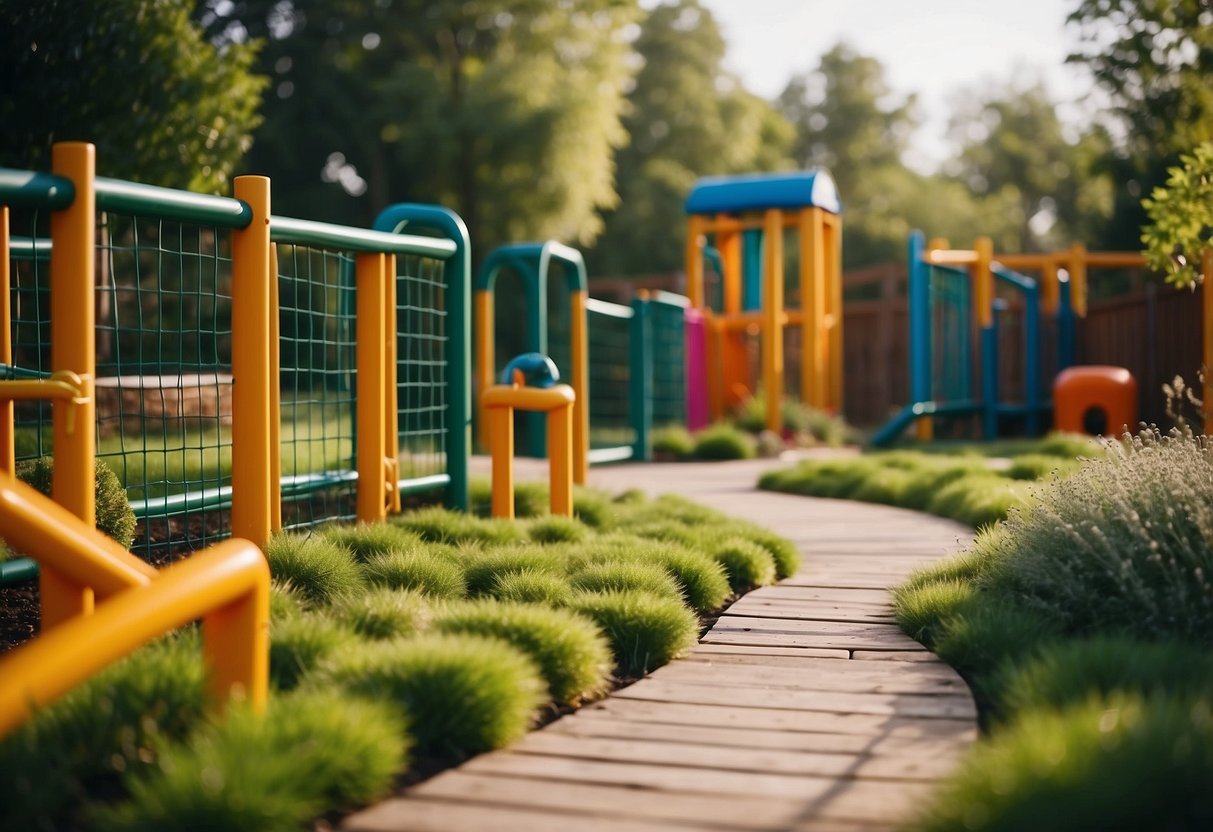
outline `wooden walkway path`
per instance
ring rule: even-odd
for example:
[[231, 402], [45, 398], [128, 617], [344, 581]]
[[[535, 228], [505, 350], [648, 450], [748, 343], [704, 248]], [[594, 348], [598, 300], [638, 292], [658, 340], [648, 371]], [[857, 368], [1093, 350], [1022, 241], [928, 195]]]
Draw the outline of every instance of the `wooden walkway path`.
[[590, 483], [612, 491], [637, 486], [654, 493], [675, 492], [735, 516], [755, 521], [793, 540], [805, 555], [802, 571], [779, 585], [756, 590], [732, 605], [691, 653], [603, 700], [552, 723], [503, 751], [482, 755], [345, 820], [344, 832], [499, 830], [617, 832], [709, 830], [859, 830], [896, 828], [976, 736], [975, 709], [967, 688], [957, 674], [903, 634], [892, 621], [887, 592], [915, 567], [967, 545], [972, 531], [958, 524], [899, 509], [754, 491], [759, 472], [771, 462], [754, 462], [595, 468]]

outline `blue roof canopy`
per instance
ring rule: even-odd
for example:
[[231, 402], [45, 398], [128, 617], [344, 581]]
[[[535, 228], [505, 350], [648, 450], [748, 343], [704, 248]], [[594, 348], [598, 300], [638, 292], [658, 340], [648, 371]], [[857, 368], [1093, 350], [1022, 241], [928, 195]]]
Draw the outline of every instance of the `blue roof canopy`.
[[834, 214], [841, 214], [841, 204], [834, 181], [826, 170], [805, 171], [706, 177], [697, 181], [686, 200], [685, 211], [689, 214], [733, 213], [769, 209], [798, 209], [808, 207], [817, 207]]

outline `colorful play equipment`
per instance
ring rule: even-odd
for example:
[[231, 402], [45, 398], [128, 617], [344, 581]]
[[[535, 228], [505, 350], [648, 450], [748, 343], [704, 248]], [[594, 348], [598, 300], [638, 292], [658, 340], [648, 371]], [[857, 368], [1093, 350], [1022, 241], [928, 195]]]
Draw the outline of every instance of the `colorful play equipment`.
[[[995, 254], [990, 238], [978, 238], [970, 250], [949, 249], [945, 240], [933, 240], [929, 245], [917, 230], [909, 239], [909, 378], [911, 401], [873, 436], [873, 444], [886, 445], [914, 423], [920, 440], [933, 439], [935, 417], [980, 415], [982, 435], [995, 438], [1007, 416], [1018, 419], [1027, 433], [1035, 434], [1047, 427], [1053, 377], [1075, 364], [1076, 320], [1086, 316], [1089, 272], [1096, 268], [1132, 268], [1144, 266], [1142, 255], [1130, 252], [1088, 252], [1081, 244], [1062, 251], [1034, 254]], [[1000, 361], [1017, 362], [1019, 383], [1013, 391], [1000, 389]]]
[[559, 383], [559, 370], [550, 358], [539, 353], [529, 353], [513, 358], [502, 371], [500, 384], [488, 387], [479, 397], [492, 461], [492, 484], [491, 511], [493, 517], [514, 519], [514, 413], [518, 410], [546, 413], [550, 490], [550, 513], [572, 517], [572, 493], [574, 462], [573, 417], [576, 395], [572, 387]]
[[[703, 315], [706, 326], [707, 407], [712, 419], [719, 419], [761, 386], [765, 399], [767, 428], [778, 431], [781, 426], [781, 407], [785, 389], [784, 369], [785, 331], [790, 326], [800, 328], [800, 399], [813, 406], [836, 413], [842, 410], [842, 362], [841, 205], [834, 182], [826, 171], [811, 171], [702, 178], [695, 184], [684, 206], [689, 217], [686, 251], [687, 292], [692, 307]], [[794, 275], [785, 275], [784, 235], [790, 229], [797, 234], [798, 268]], [[762, 385], [755, 385], [748, 356], [748, 342], [758, 334]], [[705, 264], [716, 265], [720, 286], [707, 286]]]
[[1137, 426], [1138, 384], [1133, 375], [1123, 367], [1092, 365], [1070, 367], [1059, 373], [1053, 383], [1054, 427], [1059, 431], [1117, 436], [1124, 430], [1132, 430]]

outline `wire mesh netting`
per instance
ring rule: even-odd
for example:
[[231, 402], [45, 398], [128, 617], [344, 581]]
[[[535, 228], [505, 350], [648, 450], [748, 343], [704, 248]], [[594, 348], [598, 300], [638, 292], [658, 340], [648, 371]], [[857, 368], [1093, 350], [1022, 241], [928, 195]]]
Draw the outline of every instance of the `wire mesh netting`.
[[932, 311], [932, 377], [934, 381], [933, 398], [941, 403], [974, 399], [973, 390], [971, 292], [970, 281], [966, 271], [944, 266], [930, 266], [930, 307]]
[[631, 308], [595, 301], [587, 311], [587, 326], [590, 410], [590, 448], [630, 445], [635, 442], [635, 431], [630, 416], [628, 399]]
[[400, 446], [400, 475], [402, 480], [420, 480], [447, 470], [444, 442], [448, 405], [447, 397], [449, 337], [444, 262], [420, 257], [397, 257], [397, 355], [396, 368], [398, 407], [397, 427]]
[[685, 344], [685, 308], [681, 305], [653, 299], [650, 303], [649, 320], [652, 334], [653, 426], [680, 425], [686, 423], [686, 367]]

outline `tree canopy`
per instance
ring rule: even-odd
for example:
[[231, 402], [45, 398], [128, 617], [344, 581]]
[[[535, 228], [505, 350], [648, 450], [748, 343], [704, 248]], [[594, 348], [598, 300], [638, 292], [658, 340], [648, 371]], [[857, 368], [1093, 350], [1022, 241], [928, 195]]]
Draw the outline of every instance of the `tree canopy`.
[[0, 0], [0, 118], [0, 165], [49, 169], [51, 143], [66, 140], [91, 141], [97, 146], [100, 170], [104, 175], [205, 192], [225, 193], [230, 190], [227, 180], [250, 145], [250, 134], [259, 122], [258, 109], [265, 80], [250, 71], [258, 48], [254, 41], [215, 47], [190, 20], [191, 3], [184, 0], [109, 0], [102, 2]]

